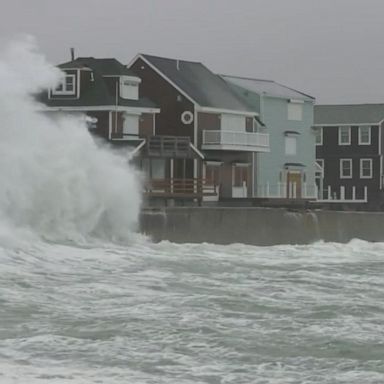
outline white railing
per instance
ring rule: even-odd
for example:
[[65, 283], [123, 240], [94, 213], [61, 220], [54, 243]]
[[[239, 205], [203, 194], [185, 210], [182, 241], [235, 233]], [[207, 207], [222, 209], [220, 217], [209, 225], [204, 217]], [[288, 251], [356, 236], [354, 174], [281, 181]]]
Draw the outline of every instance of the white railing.
[[269, 150], [269, 134], [261, 133], [228, 131], [216, 130], [203, 130], [203, 145], [222, 146], [235, 146], [250, 147], [250, 149], [253, 147], [260, 147]]
[[341, 186], [337, 189], [333, 189], [329, 186], [321, 192], [323, 193], [321, 195], [319, 190], [317, 202], [341, 203], [339, 202], [348, 203], [366, 203], [368, 200], [368, 189], [365, 185], [364, 188], [360, 188], [358, 192], [355, 186], [353, 186], [348, 190], [345, 186]]
[[302, 183], [301, 185], [297, 185], [297, 183], [289, 183], [289, 184], [281, 182], [282, 183], [272, 184], [267, 183], [263, 185], [259, 185], [257, 188], [257, 197], [268, 198], [296, 198], [313, 199], [317, 199], [318, 194], [317, 189], [317, 185], [313, 184]]

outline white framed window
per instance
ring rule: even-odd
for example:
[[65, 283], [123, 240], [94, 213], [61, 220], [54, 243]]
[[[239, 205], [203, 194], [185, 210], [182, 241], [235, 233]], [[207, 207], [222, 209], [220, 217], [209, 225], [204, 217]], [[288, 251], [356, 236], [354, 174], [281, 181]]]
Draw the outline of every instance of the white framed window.
[[338, 127], [338, 144], [341, 145], [350, 145], [351, 143], [351, 127], [349, 126]]
[[303, 103], [301, 102], [295, 102], [289, 101], [287, 105], [288, 111], [288, 120], [301, 121], [302, 121], [303, 117]]
[[296, 155], [297, 151], [297, 137], [295, 136], [285, 136], [285, 154], [288, 155]]
[[372, 178], [372, 159], [360, 159], [360, 178], [364, 179], [368, 179]]
[[[321, 169], [321, 174], [323, 177], [324, 175], [324, 159], [316, 159], [316, 162]], [[320, 172], [320, 170], [317, 170], [319, 168], [316, 168], [316, 173], [317, 172]]]
[[358, 144], [361, 145], [370, 145], [371, 143], [371, 127], [369, 126], [359, 126], [358, 132], [359, 130], [358, 140]]
[[323, 128], [321, 127], [316, 127], [315, 132], [315, 140], [316, 146], [324, 145], [323, 144]]
[[352, 178], [352, 159], [340, 159], [340, 178], [343, 179], [348, 179]]
[[130, 79], [129, 77], [125, 76], [121, 76], [119, 82], [120, 80], [120, 97], [124, 99], [134, 100], [138, 100], [139, 92], [139, 83]]
[[249, 168], [248, 164], [237, 164], [233, 166], [233, 168], [232, 183], [233, 187], [243, 187], [248, 184], [248, 168]]
[[55, 89], [52, 89], [52, 95], [74, 95], [76, 94], [75, 81], [75, 77], [77, 77], [73, 74], [66, 74], [62, 80], [60, 82]]

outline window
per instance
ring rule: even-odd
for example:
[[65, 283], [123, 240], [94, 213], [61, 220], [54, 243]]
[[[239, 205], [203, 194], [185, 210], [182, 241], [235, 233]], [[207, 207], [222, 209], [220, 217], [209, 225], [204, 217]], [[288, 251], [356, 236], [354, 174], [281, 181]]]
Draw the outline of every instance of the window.
[[294, 102], [290, 101], [289, 103], [288, 101], [288, 120], [290, 120], [301, 121], [303, 118], [303, 103], [301, 102]]
[[65, 75], [65, 76], [61, 81], [56, 88], [52, 90], [52, 94], [55, 95], [75, 95], [75, 75]]
[[372, 178], [372, 159], [360, 159], [360, 178]]
[[219, 183], [219, 179], [220, 165], [219, 163], [217, 164], [206, 164], [205, 173], [205, 180], [206, 184], [210, 186], [215, 185], [216, 187]]
[[358, 141], [359, 145], [370, 145], [371, 143], [371, 127], [369, 126], [359, 126], [359, 137]]
[[315, 130], [315, 141], [316, 145], [323, 145], [323, 128], [321, 127], [317, 127]]
[[316, 167], [316, 173], [320, 173], [323, 177], [324, 175], [324, 159], [316, 159], [317, 166]]
[[339, 145], [350, 145], [351, 143], [351, 130], [349, 126], [345, 126], [347, 127], [339, 127], [338, 134], [338, 141]]
[[128, 136], [134, 136], [134, 138], [138, 135], [139, 131], [139, 117], [136, 115], [130, 115], [124, 112], [123, 117], [123, 135]]
[[340, 159], [340, 178], [344, 179], [351, 178], [352, 178], [352, 159]]
[[236, 165], [235, 167], [234, 165], [233, 182], [233, 186], [236, 187], [242, 187], [247, 184], [248, 176], [248, 166], [244, 165]]
[[285, 154], [288, 155], [296, 155], [297, 149], [297, 138], [294, 136], [286, 136], [285, 139]]
[[138, 100], [139, 88], [139, 83], [130, 79], [129, 77], [125, 76], [121, 76], [120, 79], [120, 97], [127, 99], [134, 100]]

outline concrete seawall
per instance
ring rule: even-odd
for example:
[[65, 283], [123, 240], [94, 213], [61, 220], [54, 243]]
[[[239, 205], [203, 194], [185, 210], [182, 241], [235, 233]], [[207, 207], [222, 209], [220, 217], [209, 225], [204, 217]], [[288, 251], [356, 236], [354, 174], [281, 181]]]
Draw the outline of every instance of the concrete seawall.
[[148, 235], [155, 241], [167, 240], [178, 243], [191, 242], [207, 242], [220, 244], [241, 243], [257, 245], [296, 244], [306, 244], [320, 240], [336, 242], [347, 242], [354, 238], [358, 238], [369, 241], [384, 241], [384, 212], [347, 212], [314, 210], [292, 211], [276, 208], [262, 208], [236, 207], [232, 208], [222, 207], [171, 207], [159, 209], [144, 209], [141, 214], [140, 221], [140, 228], [142, 232]]

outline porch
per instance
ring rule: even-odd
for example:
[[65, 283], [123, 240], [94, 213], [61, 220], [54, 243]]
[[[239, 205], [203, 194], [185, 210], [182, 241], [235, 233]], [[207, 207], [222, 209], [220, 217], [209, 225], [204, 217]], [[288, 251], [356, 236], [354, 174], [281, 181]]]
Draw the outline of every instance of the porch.
[[202, 150], [209, 150], [247, 151], [252, 152], [270, 152], [269, 141], [269, 134], [254, 132], [228, 131], [223, 130], [204, 130], [202, 137]]
[[218, 196], [218, 186], [212, 184], [205, 179], [199, 178], [180, 179], [172, 178], [166, 179], [154, 179], [148, 180], [144, 187], [144, 195], [148, 198], [156, 198], [164, 200], [168, 199], [187, 200], [196, 200], [200, 205], [204, 198], [214, 198]]

